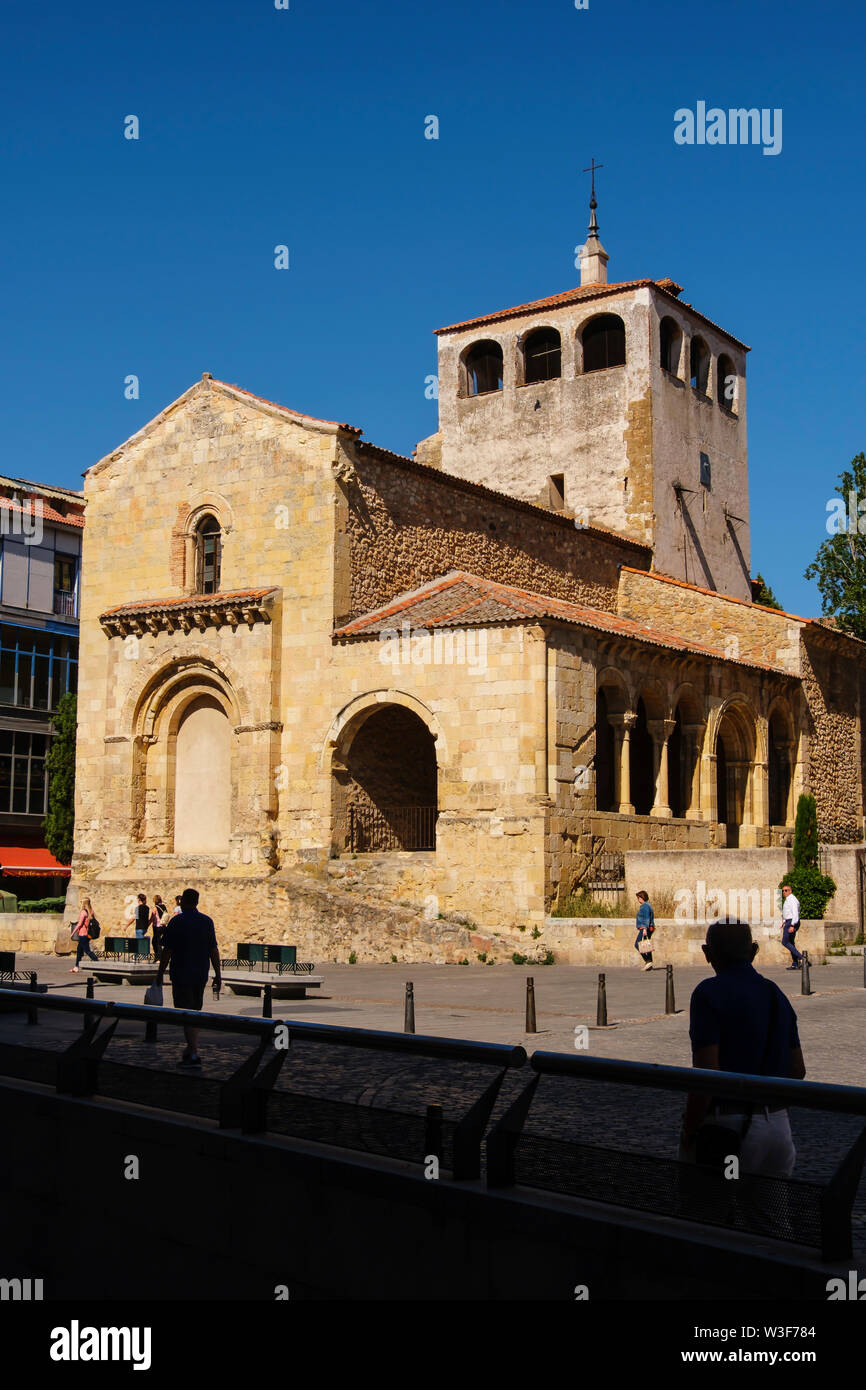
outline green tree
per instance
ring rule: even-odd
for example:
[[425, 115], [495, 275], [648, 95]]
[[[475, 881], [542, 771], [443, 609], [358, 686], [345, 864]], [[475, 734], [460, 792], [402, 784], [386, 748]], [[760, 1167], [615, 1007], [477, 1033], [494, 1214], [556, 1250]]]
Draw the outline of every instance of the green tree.
[[757, 604], [782, 611], [782, 606], [779, 602], [770, 586], [765, 581], [759, 572], [756, 578], [756, 585], [760, 586], [757, 590], [757, 595], [753, 601]]
[[70, 865], [73, 851], [75, 756], [77, 718], [77, 697], [71, 693], [60, 698], [53, 721], [55, 732], [50, 745], [46, 762], [48, 781], [48, 811], [43, 826], [47, 848], [64, 865]]
[[835, 619], [840, 629], [866, 641], [866, 515], [860, 517], [860, 499], [866, 511], [866, 455], [861, 452], [852, 461], [850, 467], [841, 474], [835, 490], [840, 500], [832, 499], [828, 504], [827, 528], [830, 537], [821, 543], [815, 559], [804, 572], [807, 579], [816, 579], [821, 597], [823, 615]]
[[812, 795], [801, 794], [798, 800], [793, 844], [794, 869], [780, 881], [779, 889], [788, 884], [799, 901], [801, 919], [823, 919], [827, 903], [836, 891], [836, 884], [832, 878], [821, 873], [819, 866], [819, 845], [816, 801]]

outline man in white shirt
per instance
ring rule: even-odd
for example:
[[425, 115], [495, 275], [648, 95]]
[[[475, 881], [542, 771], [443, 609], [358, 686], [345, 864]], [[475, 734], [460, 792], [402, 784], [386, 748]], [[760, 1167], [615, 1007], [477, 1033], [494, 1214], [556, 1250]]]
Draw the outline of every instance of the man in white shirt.
[[795, 936], [800, 924], [800, 904], [789, 885], [784, 885], [782, 890], [783, 896], [782, 929], [782, 945], [792, 954], [792, 964], [787, 969], [794, 970], [799, 968], [803, 957], [796, 947], [795, 942]]

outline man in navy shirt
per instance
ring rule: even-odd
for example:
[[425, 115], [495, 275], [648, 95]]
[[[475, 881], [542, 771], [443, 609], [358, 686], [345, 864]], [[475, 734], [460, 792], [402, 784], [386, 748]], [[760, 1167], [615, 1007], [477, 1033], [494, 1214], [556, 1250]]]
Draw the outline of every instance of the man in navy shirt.
[[[806, 1076], [794, 1009], [779, 987], [756, 972], [752, 964], [758, 949], [748, 925], [733, 919], [723, 919], [709, 926], [703, 951], [715, 974], [699, 984], [691, 995], [690, 1032], [694, 1067], [798, 1079]], [[741, 1102], [714, 1101], [712, 1097], [692, 1093], [688, 1096], [680, 1144], [680, 1159], [694, 1160], [696, 1134], [704, 1120], [729, 1128], [743, 1136], [740, 1151], [740, 1170], [774, 1176], [791, 1176], [796, 1156], [787, 1109], [779, 1105], [756, 1106], [749, 1112]]]
[[[180, 897], [180, 912], [170, 919], [164, 933], [163, 947], [158, 966], [157, 983], [161, 987], [166, 967], [170, 965], [173, 1005], [176, 1009], [201, 1010], [210, 963], [214, 971], [214, 987], [218, 993], [221, 983], [221, 968], [213, 920], [198, 911], [199, 893], [193, 889], [186, 889]], [[186, 1047], [179, 1065], [198, 1067], [202, 1064], [198, 1052], [198, 1028], [185, 1026]]]

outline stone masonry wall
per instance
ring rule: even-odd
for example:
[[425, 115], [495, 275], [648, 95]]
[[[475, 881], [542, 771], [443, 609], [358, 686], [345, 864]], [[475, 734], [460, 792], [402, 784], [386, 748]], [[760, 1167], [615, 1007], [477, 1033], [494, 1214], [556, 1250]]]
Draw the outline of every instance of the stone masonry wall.
[[615, 610], [619, 564], [640, 565], [646, 552], [602, 534], [575, 528], [573, 521], [494, 498], [427, 468], [390, 462], [360, 448], [355, 464], [357, 481], [347, 483], [347, 524], [351, 550], [350, 610], [337, 621], [348, 620], [455, 568], [501, 582], [610, 611]]
[[862, 786], [861, 733], [862, 714], [859, 707], [859, 671], [853, 659], [846, 659], [838, 652], [820, 645], [804, 633], [801, 654], [803, 688], [809, 710], [810, 724], [808, 779], [809, 789], [816, 798], [820, 838], [827, 843], [857, 842], [863, 838], [864, 791]]
[[804, 621], [790, 615], [729, 598], [699, 587], [636, 571], [628, 566], [621, 572], [618, 611], [621, 615], [676, 634], [685, 640], [719, 648], [735, 658], [783, 668], [797, 675], [799, 668], [799, 635]]

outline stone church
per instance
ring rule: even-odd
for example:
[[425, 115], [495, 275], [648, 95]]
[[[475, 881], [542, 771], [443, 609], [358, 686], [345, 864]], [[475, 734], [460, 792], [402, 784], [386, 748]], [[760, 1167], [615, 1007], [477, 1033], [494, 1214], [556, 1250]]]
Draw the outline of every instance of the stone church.
[[131, 894], [198, 886], [225, 948], [242, 939], [295, 940], [316, 958], [460, 959], [483, 935], [543, 924], [546, 912], [628, 849], [766, 848], [790, 843], [797, 794], [815, 793], [825, 843], [863, 839], [865, 647], [829, 624], [756, 605], [750, 575], [745, 344], [686, 302], [672, 279], [610, 282], [593, 206], [578, 288], [438, 329], [439, 431], [405, 458], [363, 440], [358, 427], [314, 418], [205, 376], [86, 474], [73, 900], [88, 891], [109, 930]]

